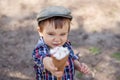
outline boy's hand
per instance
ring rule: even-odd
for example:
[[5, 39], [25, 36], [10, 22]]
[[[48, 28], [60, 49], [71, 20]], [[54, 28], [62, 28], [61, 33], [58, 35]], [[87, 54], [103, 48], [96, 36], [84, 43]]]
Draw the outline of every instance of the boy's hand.
[[86, 74], [90, 73], [90, 72], [87, 65], [83, 63], [82, 63], [79, 65], [80, 69], [78, 70]]
[[44, 67], [49, 71], [55, 76], [57, 77], [61, 77], [63, 74], [63, 72], [62, 71], [58, 71], [56, 67], [54, 65], [51, 57], [45, 57], [43, 60]]
[[89, 74], [90, 72], [90, 71], [87, 65], [83, 63], [80, 63], [80, 62], [76, 60], [74, 61], [75, 69], [86, 74]]

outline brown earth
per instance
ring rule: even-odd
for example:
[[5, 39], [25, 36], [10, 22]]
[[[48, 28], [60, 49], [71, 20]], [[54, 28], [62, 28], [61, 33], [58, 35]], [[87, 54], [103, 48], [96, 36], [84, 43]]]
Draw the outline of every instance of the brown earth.
[[[75, 53], [79, 52], [79, 50], [81, 54], [78, 56], [82, 57], [80, 59], [81, 62], [85, 62], [90, 68], [94, 75], [85, 75], [81, 77], [81, 79], [79, 77], [77, 71], [76, 73], [75, 80], [116, 80], [120, 80], [120, 61], [113, 58], [110, 56], [116, 52], [120, 52], [120, 14], [119, 16], [120, 10], [120, 0], [49, 0], [0, 0], [0, 54], [1, 52], [0, 59], [0, 80], [34, 80], [33, 62], [32, 59], [31, 54], [32, 56], [32, 51], [39, 38], [37, 31], [36, 33], [36, 28], [37, 24], [35, 19], [38, 12], [44, 7], [52, 5], [61, 5], [71, 9], [74, 18], [72, 21], [72, 26], [69, 38], [72, 43]], [[100, 50], [99, 54], [95, 55], [91, 53], [89, 49], [92, 47], [96, 47], [100, 49]]]

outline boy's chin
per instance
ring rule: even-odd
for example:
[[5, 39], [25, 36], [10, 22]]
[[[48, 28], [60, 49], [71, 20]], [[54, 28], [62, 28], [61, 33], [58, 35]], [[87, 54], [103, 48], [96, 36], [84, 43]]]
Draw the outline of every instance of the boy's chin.
[[51, 45], [53, 46], [48, 46], [51, 48], [59, 47], [63, 45]]

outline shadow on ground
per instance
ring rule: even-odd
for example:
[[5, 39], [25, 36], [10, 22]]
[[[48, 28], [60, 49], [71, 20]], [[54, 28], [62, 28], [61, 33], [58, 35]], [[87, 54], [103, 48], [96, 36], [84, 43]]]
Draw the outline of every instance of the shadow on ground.
[[[15, 17], [16, 18], [10, 17], [9, 17], [6, 15], [2, 15], [0, 18], [0, 49], [1, 53], [0, 60], [0, 80], [30, 80], [34, 78], [33, 65], [32, 56], [31, 58], [32, 52], [32, 51], [39, 38], [38, 34], [36, 31], [34, 23], [36, 14], [35, 12], [34, 12], [23, 18], [19, 18]], [[88, 33], [84, 28], [84, 20], [82, 16], [78, 16], [74, 18], [78, 24], [78, 28], [70, 31], [69, 38], [73, 46], [74, 50], [81, 51], [78, 49], [83, 48], [85, 48], [87, 52], [88, 51], [86, 55], [81, 57], [81, 61], [87, 63], [90, 67], [94, 69], [98, 68], [96, 72], [97, 75], [100, 75], [103, 77], [113, 76], [114, 77], [109, 80], [118, 80], [120, 75], [120, 73], [119, 66], [120, 68], [119, 62], [114, 62], [116, 61], [109, 56], [114, 52], [115, 47], [117, 52], [117, 49], [119, 52], [120, 44], [120, 36], [119, 32], [118, 34], [113, 33], [112, 30], [104, 30], [100, 32], [92, 32]], [[89, 47], [92, 47], [90, 46], [100, 48], [101, 50], [100, 54], [96, 55], [92, 55], [89, 51]], [[109, 69], [106, 70], [111, 70], [111, 67], [108, 66], [112, 66], [112, 70], [115, 72], [109, 72], [109, 74], [103, 71], [107, 68]], [[105, 67], [99, 67], [101, 63], [107, 63], [110, 65], [106, 65]], [[116, 29], [120, 29], [120, 22], [116, 22], [117, 26], [116, 27], [115, 25]], [[10, 76], [11, 73], [21, 73], [17, 75], [14, 74], [15, 77]], [[99, 80], [99, 76], [95, 76], [94, 80]], [[84, 77], [83, 79], [86, 80], [91, 80], [89, 77], [89, 79]], [[110, 58], [111, 59], [106, 59], [106, 56]], [[24, 75], [22, 79], [21, 75]], [[77, 78], [76, 78], [76, 80], [81, 80]], [[105, 75], [103, 75], [101, 74], [105, 73]], [[104, 52], [108, 51], [107, 52], [107, 53]]]

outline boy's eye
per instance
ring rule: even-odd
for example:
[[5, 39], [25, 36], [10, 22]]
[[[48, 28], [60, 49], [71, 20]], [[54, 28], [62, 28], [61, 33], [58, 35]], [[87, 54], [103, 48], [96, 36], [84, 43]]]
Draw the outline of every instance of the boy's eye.
[[51, 33], [48, 33], [48, 35], [52, 35], [51, 36], [55, 34]]
[[66, 35], [66, 33], [62, 33], [64, 34], [59, 34], [62, 36]]

